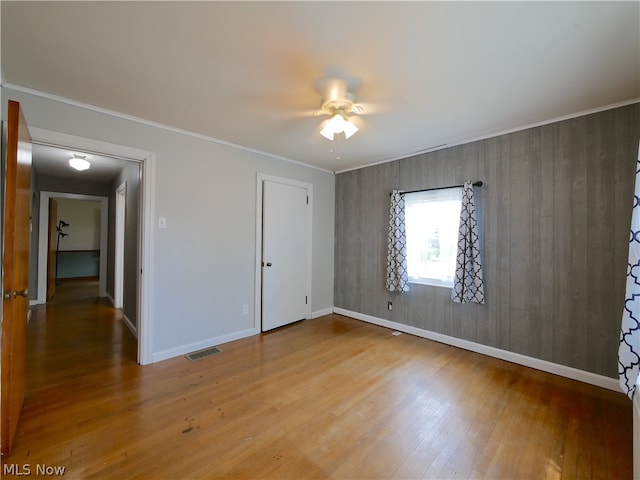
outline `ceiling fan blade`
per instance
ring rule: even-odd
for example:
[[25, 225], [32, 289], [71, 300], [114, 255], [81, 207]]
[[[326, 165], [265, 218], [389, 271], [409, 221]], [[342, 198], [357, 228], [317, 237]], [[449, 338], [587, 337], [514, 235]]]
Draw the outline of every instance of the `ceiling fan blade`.
[[369, 101], [358, 102], [353, 105], [353, 113], [360, 115], [371, 115], [385, 113], [395, 110], [398, 106], [407, 104], [406, 99], [399, 97]]
[[315, 84], [316, 89], [321, 96], [323, 102], [327, 102], [339, 100], [347, 98], [348, 95], [351, 95], [348, 90], [347, 82], [345, 79], [333, 77], [325, 77], [317, 80]]
[[353, 115], [349, 117], [349, 119], [360, 131], [365, 130], [367, 130], [368, 126], [368, 122], [363, 118], [356, 115]]
[[302, 110], [297, 110], [278, 112], [274, 112], [272, 115], [274, 120], [278, 121], [285, 120], [294, 120], [299, 119], [320, 117], [326, 113], [319, 109], [304, 109]]

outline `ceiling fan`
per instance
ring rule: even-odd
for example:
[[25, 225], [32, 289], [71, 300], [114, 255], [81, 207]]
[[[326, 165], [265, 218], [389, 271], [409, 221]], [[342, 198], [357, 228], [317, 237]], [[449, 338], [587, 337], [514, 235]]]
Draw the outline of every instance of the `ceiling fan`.
[[329, 117], [320, 124], [318, 128], [320, 134], [325, 138], [332, 141], [344, 134], [344, 138], [348, 139], [362, 128], [365, 123], [361, 116], [381, 113], [389, 111], [391, 106], [400, 103], [403, 99], [391, 98], [382, 101], [366, 102], [356, 101], [355, 95], [361, 84], [360, 79], [339, 71], [329, 73], [315, 81], [313, 86], [321, 98], [320, 108], [291, 111], [279, 117], [289, 119], [312, 118], [325, 115]]
[[316, 81], [316, 88], [322, 98], [322, 104], [319, 114], [325, 114], [331, 117], [320, 132], [321, 135], [329, 140], [333, 141], [336, 134], [344, 133], [346, 140], [355, 134], [359, 129], [352, 121], [352, 115], [358, 115], [364, 113], [364, 107], [360, 104], [355, 102], [355, 96], [353, 92], [357, 86], [354, 81], [350, 86], [345, 78], [334, 77], [325, 77]]

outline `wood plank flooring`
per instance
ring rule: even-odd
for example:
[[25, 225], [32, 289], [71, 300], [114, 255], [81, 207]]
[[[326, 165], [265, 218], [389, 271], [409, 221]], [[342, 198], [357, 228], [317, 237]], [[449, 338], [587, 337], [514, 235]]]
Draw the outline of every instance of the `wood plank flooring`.
[[12, 453], [2, 459], [4, 478], [10, 478], [27, 464], [34, 478], [37, 466], [64, 467], [64, 479], [190, 479], [215, 478], [278, 479], [470, 478], [501, 479], [627, 479], [632, 477], [632, 404], [620, 394], [405, 334], [393, 336], [389, 330], [335, 314], [302, 322], [265, 334], [222, 345], [222, 353], [192, 363], [181, 357], [142, 367], [135, 365], [136, 341], [107, 302], [97, 299], [96, 283], [63, 284], [51, 305], [35, 308], [29, 328], [28, 395]]

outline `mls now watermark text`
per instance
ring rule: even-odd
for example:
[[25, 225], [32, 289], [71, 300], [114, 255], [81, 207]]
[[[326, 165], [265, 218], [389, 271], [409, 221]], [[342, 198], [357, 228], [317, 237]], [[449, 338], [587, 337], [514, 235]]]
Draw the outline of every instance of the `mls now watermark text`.
[[3, 476], [9, 475], [18, 476], [29, 476], [33, 474], [43, 476], [63, 476], [65, 473], [66, 467], [62, 466], [55, 466], [44, 464], [37, 464], [33, 465], [29, 464], [3, 464]]

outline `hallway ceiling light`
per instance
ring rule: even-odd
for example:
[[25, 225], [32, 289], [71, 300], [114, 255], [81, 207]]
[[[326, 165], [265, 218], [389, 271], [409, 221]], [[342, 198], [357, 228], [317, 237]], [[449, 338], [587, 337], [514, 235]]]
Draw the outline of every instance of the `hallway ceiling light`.
[[83, 171], [90, 168], [90, 162], [86, 160], [86, 157], [81, 155], [73, 154], [73, 157], [69, 161], [69, 165], [73, 168], [79, 171]]

